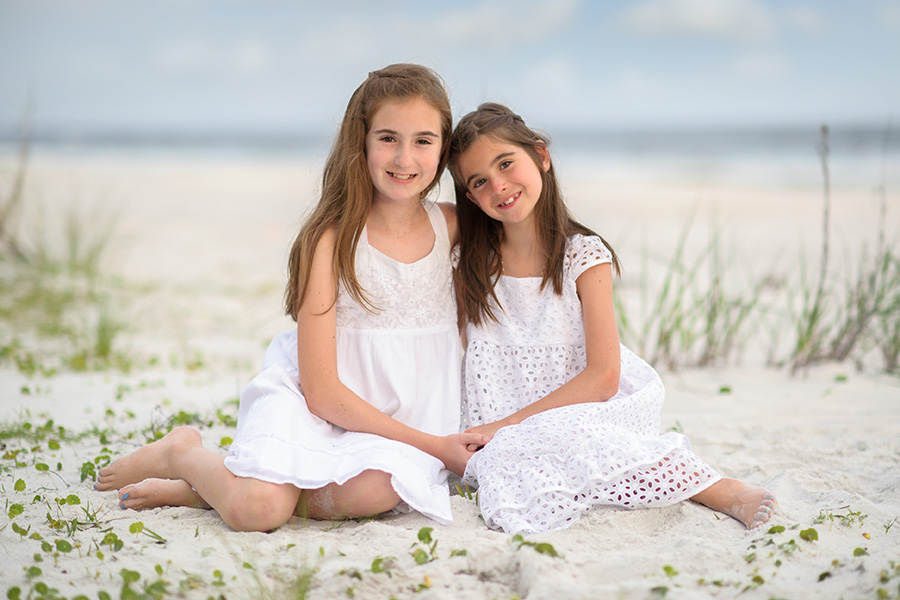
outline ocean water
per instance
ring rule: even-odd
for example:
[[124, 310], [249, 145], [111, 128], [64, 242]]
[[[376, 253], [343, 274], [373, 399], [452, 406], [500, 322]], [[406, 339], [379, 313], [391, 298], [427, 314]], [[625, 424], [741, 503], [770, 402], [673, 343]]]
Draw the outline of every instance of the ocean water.
[[[793, 127], [644, 130], [618, 130], [575, 132], [562, 131], [551, 135], [551, 150], [561, 166], [568, 170], [590, 169], [593, 175], [622, 179], [637, 176], [641, 178], [700, 177], [789, 184], [813, 176], [821, 177], [822, 136], [819, 127]], [[331, 134], [149, 134], [107, 133], [81, 136], [45, 134], [35, 136], [31, 143], [33, 152], [63, 157], [125, 157], [151, 160], [163, 157], [181, 157], [187, 160], [255, 159], [298, 160], [322, 163], [331, 147]], [[828, 134], [829, 164], [834, 181], [858, 185], [885, 185], [896, 188], [900, 182], [900, 131], [871, 127], [833, 127]], [[8, 134], [0, 137], [0, 157], [11, 157], [18, 151], [19, 141]]]

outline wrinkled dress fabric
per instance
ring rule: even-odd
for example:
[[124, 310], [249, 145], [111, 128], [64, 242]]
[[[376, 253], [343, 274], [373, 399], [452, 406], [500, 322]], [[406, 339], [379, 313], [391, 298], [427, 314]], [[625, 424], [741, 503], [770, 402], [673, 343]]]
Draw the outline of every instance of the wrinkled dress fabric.
[[[446, 222], [439, 206], [430, 204], [427, 211], [436, 239], [431, 253], [410, 265], [393, 260], [369, 245], [365, 228], [355, 254], [357, 278], [379, 311], [369, 312], [340, 287], [336, 309], [337, 329], [336, 337], [338, 376], [345, 385], [382, 412], [414, 428], [436, 435], [455, 433], [459, 430], [461, 353], [451, 276], [449, 239]], [[372, 469], [390, 473], [392, 485], [402, 500], [399, 511], [414, 509], [444, 524], [451, 521], [447, 472], [440, 460], [411, 446], [373, 434], [346, 431], [310, 413], [298, 377], [298, 342], [296, 329], [276, 336], [265, 353], [263, 368], [241, 394], [237, 431], [224, 465], [235, 475], [277, 483], [288, 483], [303, 489], [316, 489], [333, 482], [342, 484], [364, 471]]]

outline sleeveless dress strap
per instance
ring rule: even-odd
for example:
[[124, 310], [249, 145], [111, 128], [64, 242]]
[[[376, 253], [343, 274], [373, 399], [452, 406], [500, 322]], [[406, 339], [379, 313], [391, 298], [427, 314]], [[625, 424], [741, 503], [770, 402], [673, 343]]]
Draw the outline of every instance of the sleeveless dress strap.
[[442, 256], [449, 255], [450, 248], [449, 241], [449, 232], [446, 220], [444, 216], [443, 211], [437, 202], [430, 202], [425, 205], [435, 236], [435, 250], [440, 250]]

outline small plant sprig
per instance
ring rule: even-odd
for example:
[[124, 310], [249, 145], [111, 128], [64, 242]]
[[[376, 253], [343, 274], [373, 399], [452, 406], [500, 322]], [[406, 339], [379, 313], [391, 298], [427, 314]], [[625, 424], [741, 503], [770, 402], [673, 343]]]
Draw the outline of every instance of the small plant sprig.
[[410, 553], [417, 565], [425, 564], [438, 558], [436, 550], [438, 541], [433, 539], [431, 534], [434, 528], [430, 527], [422, 527], [418, 533], [418, 541], [412, 544]]
[[511, 538], [511, 542], [518, 544], [518, 548], [525, 546], [533, 548], [536, 552], [553, 557], [557, 557], [561, 558], [561, 556], [550, 543], [540, 543], [528, 541], [520, 534], [516, 534]]
[[468, 484], [457, 481], [455, 485], [458, 495], [469, 500], [474, 501], [477, 505], [478, 499], [478, 490], [473, 491], [469, 488]]
[[864, 525], [864, 520], [869, 516], [858, 511], [850, 511], [848, 507], [843, 507], [848, 509], [847, 514], [836, 514], [830, 511], [826, 512], [822, 512], [814, 519], [813, 524], [819, 524], [824, 523], [827, 519], [832, 527], [836, 521], [841, 523], [844, 526], [849, 526], [858, 522], [860, 528]]
[[149, 529], [144, 526], [143, 522], [138, 521], [133, 523], [129, 526], [129, 532], [136, 535], [136, 537], [141, 534], [146, 535], [152, 539], [158, 544], [163, 544], [167, 543], [167, 540], [158, 534]]

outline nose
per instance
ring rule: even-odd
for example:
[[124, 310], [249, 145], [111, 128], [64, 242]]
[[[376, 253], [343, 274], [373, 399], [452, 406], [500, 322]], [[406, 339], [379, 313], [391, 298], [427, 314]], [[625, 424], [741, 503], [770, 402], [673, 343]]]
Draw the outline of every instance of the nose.
[[412, 151], [411, 145], [404, 143], [397, 144], [394, 162], [399, 166], [406, 166], [411, 164]]
[[495, 195], [503, 194], [507, 188], [507, 183], [503, 177], [495, 177], [491, 181], [492, 190]]

